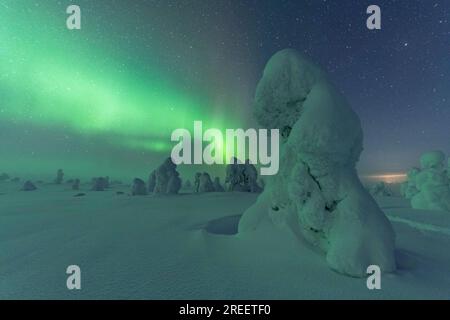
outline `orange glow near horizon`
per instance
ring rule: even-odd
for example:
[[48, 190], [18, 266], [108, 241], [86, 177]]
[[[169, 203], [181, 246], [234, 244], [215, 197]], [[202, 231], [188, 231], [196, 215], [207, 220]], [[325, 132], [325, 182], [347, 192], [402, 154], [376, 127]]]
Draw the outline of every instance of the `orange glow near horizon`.
[[405, 181], [407, 177], [406, 173], [388, 173], [384, 174], [380, 174], [368, 175], [363, 176], [368, 179], [378, 181], [382, 181], [386, 183], [399, 183]]

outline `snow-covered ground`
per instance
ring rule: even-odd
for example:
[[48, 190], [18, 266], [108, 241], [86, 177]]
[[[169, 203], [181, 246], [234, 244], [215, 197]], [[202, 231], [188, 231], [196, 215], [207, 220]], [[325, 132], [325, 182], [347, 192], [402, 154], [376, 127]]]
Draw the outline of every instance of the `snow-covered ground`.
[[[120, 186], [104, 192], [88, 191], [86, 186], [79, 191], [70, 191], [70, 185], [57, 186], [37, 184], [38, 190], [30, 192], [20, 192], [20, 183], [0, 182], [0, 298], [39, 299], [223, 299], [405, 299], [450, 298], [450, 212], [412, 210], [408, 201], [394, 196], [376, 199], [393, 224], [397, 235], [397, 273], [382, 275], [382, 290], [367, 290], [366, 279], [346, 277], [330, 270], [323, 256], [302, 245], [291, 233], [266, 224], [256, 231], [236, 236], [238, 218], [256, 199], [257, 195], [248, 193], [183, 194], [176, 196], [129, 196], [130, 187]], [[81, 267], [82, 289], [69, 291], [66, 287], [66, 267], [75, 264]], [[85, 196], [73, 197], [83, 191]]]

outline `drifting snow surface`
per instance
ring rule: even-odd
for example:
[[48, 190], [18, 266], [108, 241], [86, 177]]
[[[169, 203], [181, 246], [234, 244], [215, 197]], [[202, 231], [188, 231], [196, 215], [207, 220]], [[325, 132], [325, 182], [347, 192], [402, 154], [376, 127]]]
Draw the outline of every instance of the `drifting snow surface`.
[[[347, 277], [330, 270], [321, 254], [299, 245], [298, 240], [292, 233], [265, 223], [254, 232], [237, 236], [238, 213], [251, 206], [256, 200], [257, 195], [249, 193], [215, 193], [133, 197], [128, 195], [117, 195], [118, 191], [129, 192], [130, 186], [115, 186], [105, 192], [96, 192], [85, 189], [86, 197], [75, 197], [70, 185], [41, 185], [38, 190], [28, 193], [20, 191], [21, 183], [3, 182], [0, 186], [0, 299], [20, 298], [39, 299], [231, 299], [326, 299], [361, 298], [365, 299], [448, 298], [450, 291], [450, 214], [441, 212], [410, 209], [408, 200], [392, 197], [376, 199], [392, 222], [397, 235], [396, 254], [398, 269], [395, 273], [382, 275], [382, 289], [374, 292], [367, 289], [365, 279]], [[81, 267], [82, 290], [69, 291], [66, 287], [66, 268], [73, 263]]]

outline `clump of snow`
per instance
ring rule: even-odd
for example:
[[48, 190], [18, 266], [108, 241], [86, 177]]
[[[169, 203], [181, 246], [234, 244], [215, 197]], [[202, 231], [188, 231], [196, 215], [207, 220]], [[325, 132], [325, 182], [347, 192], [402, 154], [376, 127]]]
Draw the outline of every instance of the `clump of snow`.
[[220, 178], [219, 177], [215, 177], [213, 184], [214, 191], [217, 192], [223, 192], [225, 191], [220, 181]]
[[150, 174], [148, 186], [149, 188], [149, 192], [160, 194], [177, 194], [181, 188], [182, 182], [176, 169], [176, 163], [175, 165], [170, 157], [169, 157], [155, 170]]
[[21, 190], [24, 191], [33, 191], [37, 189], [37, 188], [32, 182], [28, 180], [28, 181], [25, 182]]
[[380, 181], [371, 186], [371, 187], [369, 191], [372, 196], [392, 196], [393, 194], [392, 190], [387, 185], [385, 182], [381, 181]]
[[282, 144], [280, 152], [280, 169], [277, 175], [271, 177], [256, 203], [245, 212], [239, 223], [239, 235], [257, 229], [264, 219], [278, 226], [286, 226], [302, 239], [326, 252], [326, 260], [331, 268], [341, 273], [353, 276], [365, 276], [367, 267], [373, 264], [377, 265], [386, 273], [397, 269], [394, 254], [395, 244], [395, 234], [389, 221], [359, 180], [355, 167], [362, 149], [363, 135], [359, 119], [340, 92], [328, 81], [324, 73], [310, 61], [294, 50], [283, 50], [274, 55], [267, 64], [262, 78], [258, 85], [255, 100], [255, 115], [260, 124], [266, 129], [277, 128], [282, 132]]
[[132, 189], [131, 193], [134, 197], [135, 196], [147, 195], [147, 188], [145, 183], [142, 179], [136, 178], [133, 181]]
[[62, 169], [58, 169], [56, 177], [54, 182], [57, 184], [61, 184], [63, 182], [64, 174], [64, 173]]
[[402, 195], [406, 198], [411, 200], [411, 206], [416, 209], [440, 210], [445, 211], [450, 211], [450, 182], [448, 170], [445, 166], [445, 156], [443, 152], [439, 151], [425, 152], [420, 158], [421, 169], [415, 168], [411, 169], [408, 173], [408, 179], [402, 186]]

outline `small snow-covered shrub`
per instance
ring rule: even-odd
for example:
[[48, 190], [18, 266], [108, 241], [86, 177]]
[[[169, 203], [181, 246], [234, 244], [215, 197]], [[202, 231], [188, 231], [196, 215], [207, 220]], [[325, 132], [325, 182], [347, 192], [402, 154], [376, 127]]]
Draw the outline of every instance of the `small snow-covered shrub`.
[[155, 188], [156, 184], [156, 170], [153, 170], [149, 177], [148, 184], [148, 190], [149, 192], [153, 192]]
[[258, 185], [257, 181], [258, 179], [258, 175], [256, 167], [247, 159], [245, 164], [243, 167], [242, 173], [245, 191], [250, 192], [257, 193], [262, 191], [262, 188]]
[[284, 50], [275, 54], [268, 63], [257, 87], [255, 99], [255, 114], [258, 121], [265, 129], [279, 129], [282, 134], [280, 153], [280, 169], [277, 175], [270, 177], [263, 192], [253, 206], [246, 210], [239, 223], [239, 233], [249, 232], [259, 226], [262, 220], [269, 220], [275, 225], [288, 227], [296, 235], [325, 252], [328, 265], [333, 269], [341, 273], [353, 276], [365, 276], [367, 267], [373, 264], [378, 265], [385, 273], [396, 269], [395, 254], [395, 234], [389, 221], [360, 181], [355, 167], [361, 153], [363, 137], [360, 121], [343, 96], [329, 81], [322, 70], [296, 51], [292, 50]]

